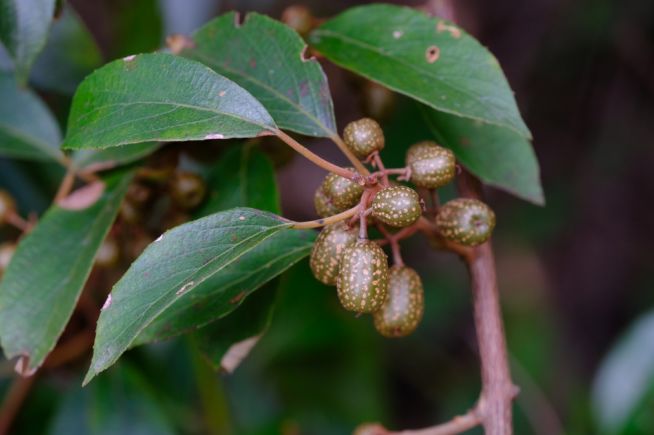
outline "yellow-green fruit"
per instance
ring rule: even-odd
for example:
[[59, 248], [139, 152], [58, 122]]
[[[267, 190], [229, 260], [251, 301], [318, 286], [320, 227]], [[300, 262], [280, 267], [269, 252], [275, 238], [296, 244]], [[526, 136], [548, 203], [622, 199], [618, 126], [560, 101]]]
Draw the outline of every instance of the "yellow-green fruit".
[[411, 225], [419, 219], [422, 213], [422, 209], [419, 196], [415, 190], [405, 186], [392, 186], [383, 189], [376, 194], [372, 202], [372, 216], [377, 220], [388, 225], [395, 227], [405, 227]]
[[383, 150], [385, 143], [383, 131], [378, 123], [374, 120], [370, 118], [363, 118], [356, 121], [350, 122], [345, 128], [343, 132], [343, 137], [344, 141], [350, 150], [359, 158], [364, 159], [373, 152]]
[[464, 198], [459, 198], [448, 202], [440, 209], [436, 219], [436, 224], [441, 234], [447, 239], [463, 245], [474, 246], [481, 244], [490, 238], [495, 225], [495, 214], [486, 204], [476, 199]]
[[3, 190], [0, 190], [0, 225], [6, 222], [7, 218], [10, 214], [15, 212], [16, 208], [15, 202], [12, 196], [7, 192]]
[[361, 313], [368, 313], [376, 311], [382, 306], [386, 297], [388, 285], [388, 260], [386, 255], [379, 245], [372, 241], [359, 239], [353, 244], [346, 248], [342, 254], [337, 281], [337, 291], [339, 299], [345, 309]]
[[356, 242], [358, 230], [357, 228], [349, 228], [347, 224], [343, 222], [327, 226], [321, 231], [314, 244], [310, 259], [310, 266], [315, 278], [327, 285], [336, 285], [341, 256], [346, 248]]
[[392, 266], [389, 271], [389, 278], [388, 293], [382, 308], [374, 313], [374, 324], [379, 333], [387, 337], [400, 337], [408, 335], [415, 330], [422, 318], [424, 309], [424, 295], [423, 286], [420, 277], [414, 269], [404, 266]]
[[456, 169], [456, 160], [452, 151], [446, 148], [442, 147], [431, 141], [423, 141], [411, 146], [407, 152], [406, 163], [411, 171], [411, 181], [417, 186], [431, 189], [443, 186], [451, 182], [455, 175]]
[[[339, 211], [343, 211], [356, 205], [359, 201], [364, 190], [364, 187], [358, 183], [333, 173], [329, 173], [322, 184], [322, 189], [326, 196], [330, 199], [332, 203]], [[348, 169], [354, 171], [353, 167]]]
[[0, 244], [0, 275], [6, 270], [15, 252], [16, 248], [16, 244], [9, 242]]
[[202, 201], [206, 193], [206, 185], [203, 179], [199, 176], [193, 173], [185, 172], [177, 172], [171, 181], [170, 188], [170, 195], [177, 205], [185, 209], [190, 209], [199, 205]]
[[317, 214], [321, 217], [326, 217], [331, 216], [343, 211], [336, 207], [331, 200], [325, 193], [322, 184], [316, 191], [314, 195], [314, 206]]

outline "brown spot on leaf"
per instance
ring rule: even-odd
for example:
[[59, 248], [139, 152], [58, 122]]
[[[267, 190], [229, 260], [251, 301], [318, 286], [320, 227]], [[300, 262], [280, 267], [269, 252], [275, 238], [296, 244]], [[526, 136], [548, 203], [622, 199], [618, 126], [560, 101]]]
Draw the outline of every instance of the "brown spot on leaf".
[[245, 291], [241, 291], [241, 292], [236, 295], [237, 296], [232, 297], [229, 301], [230, 304], [235, 304], [239, 302], [245, 297], [246, 293]]
[[428, 47], [426, 51], [425, 57], [428, 63], [433, 63], [438, 60], [438, 59], [440, 55], [440, 49], [435, 45], [431, 45], [433, 46]]
[[453, 25], [447, 24], [446, 22], [442, 21], [438, 21], [436, 29], [438, 33], [441, 33], [445, 31], [448, 31], [452, 37], [456, 38], [460, 38], [461, 34], [461, 30], [457, 27]]
[[99, 199], [103, 193], [106, 185], [100, 181], [95, 181], [73, 192], [66, 197], [58, 201], [58, 206], [68, 210], [80, 210], [85, 209], [95, 204]]

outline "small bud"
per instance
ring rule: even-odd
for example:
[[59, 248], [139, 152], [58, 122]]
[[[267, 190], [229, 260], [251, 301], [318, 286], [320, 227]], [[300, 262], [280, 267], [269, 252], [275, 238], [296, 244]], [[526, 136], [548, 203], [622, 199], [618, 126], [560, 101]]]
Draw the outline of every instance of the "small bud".
[[170, 193], [172, 198], [177, 205], [184, 209], [192, 209], [199, 205], [203, 200], [206, 193], [206, 185], [203, 179], [198, 175], [188, 172], [176, 172], [176, 173], [170, 184]]

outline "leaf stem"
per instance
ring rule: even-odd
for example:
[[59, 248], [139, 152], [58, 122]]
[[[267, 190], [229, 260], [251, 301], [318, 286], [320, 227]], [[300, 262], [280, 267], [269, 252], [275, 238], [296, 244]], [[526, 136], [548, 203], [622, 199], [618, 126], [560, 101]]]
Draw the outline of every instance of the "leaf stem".
[[365, 176], [369, 175], [369, 171], [353, 153], [352, 153], [343, 140], [338, 134], [334, 134], [329, 137], [337, 146], [343, 153], [353, 165], [361, 175]]
[[294, 222], [291, 228], [298, 229], [306, 229], [317, 228], [328, 225], [336, 223], [350, 218], [358, 213], [360, 205], [356, 205], [356, 206], [338, 214], [334, 215], [328, 217], [309, 221], [299, 222]]
[[281, 130], [275, 130], [274, 134], [290, 146], [297, 152], [318, 166], [328, 171], [348, 179], [353, 180], [361, 179], [361, 175], [358, 174], [334, 164], [317, 155], [298, 142], [290, 136]]

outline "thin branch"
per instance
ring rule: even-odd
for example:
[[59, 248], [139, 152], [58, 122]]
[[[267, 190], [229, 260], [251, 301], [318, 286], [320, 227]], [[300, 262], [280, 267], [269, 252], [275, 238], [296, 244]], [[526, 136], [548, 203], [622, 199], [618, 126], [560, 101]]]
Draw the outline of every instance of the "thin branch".
[[395, 265], [400, 266], [405, 266], [401, 255], [401, 251], [398, 237], [399, 233], [392, 234], [383, 224], [379, 223], [377, 226], [379, 230], [384, 236], [389, 243], [391, 247], [393, 257], [393, 261]]
[[334, 215], [328, 217], [315, 220], [300, 222], [294, 222], [291, 228], [298, 229], [307, 229], [316, 228], [336, 223], [350, 218], [357, 215], [360, 206], [358, 205], [338, 214]]
[[374, 435], [453, 435], [462, 433], [479, 425], [481, 421], [476, 408], [474, 408], [463, 415], [454, 417], [452, 420], [435, 426], [416, 430], [390, 431], [377, 424], [363, 426], [356, 432], [357, 434]]
[[365, 176], [369, 175], [369, 171], [360, 161], [350, 150], [339, 135], [335, 134], [329, 137], [337, 146], [343, 153], [353, 165], [356, 169], [361, 175]]
[[73, 187], [75, 179], [75, 171], [72, 165], [67, 167], [67, 170], [63, 179], [62, 180], [54, 199], [54, 202], [57, 203], [69, 195]]
[[308, 149], [284, 132], [280, 130], [276, 130], [275, 133], [278, 137], [290, 146], [297, 152], [318, 166], [330, 172], [336, 173], [336, 174], [348, 179], [355, 180], [360, 179], [361, 175], [358, 174], [334, 164], [317, 155]]
[[18, 229], [24, 233], [28, 232], [31, 228], [30, 222], [23, 218], [17, 213], [13, 210], [10, 210], [5, 218], [6, 222]]
[[3, 435], [8, 433], [12, 423], [19, 412], [33, 385], [36, 379], [35, 376], [25, 378], [23, 377], [17, 376], [13, 381], [7, 392], [0, 408], [0, 434]]

